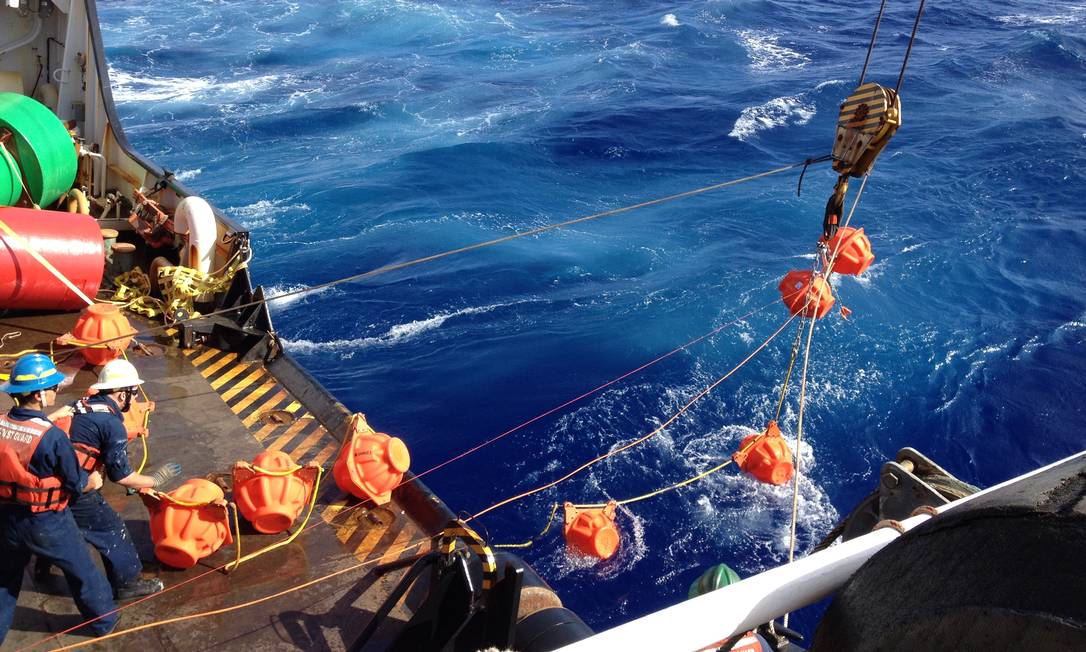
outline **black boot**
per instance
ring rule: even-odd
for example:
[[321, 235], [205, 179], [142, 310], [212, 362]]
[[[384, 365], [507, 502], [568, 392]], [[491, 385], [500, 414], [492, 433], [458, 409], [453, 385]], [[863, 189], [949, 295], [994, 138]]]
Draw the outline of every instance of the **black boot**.
[[52, 575], [52, 562], [44, 557], [38, 556], [35, 559], [33, 575], [34, 581], [37, 583], [43, 583], [49, 581]]
[[165, 588], [163, 582], [157, 578], [140, 578], [138, 577], [127, 584], [115, 590], [115, 598], [118, 600], [128, 600], [153, 594], [161, 591]]

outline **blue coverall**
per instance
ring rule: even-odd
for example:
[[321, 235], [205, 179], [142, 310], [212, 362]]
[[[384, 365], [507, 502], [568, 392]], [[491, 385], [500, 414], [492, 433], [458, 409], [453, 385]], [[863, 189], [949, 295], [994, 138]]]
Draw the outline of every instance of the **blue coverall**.
[[[4, 504], [0, 506], [0, 643], [4, 639], [11, 626], [23, 579], [24, 570], [32, 555], [47, 559], [62, 570], [76, 605], [84, 618], [89, 620], [115, 610], [110, 586], [91, 558], [69, 509], [33, 513], [24, 505]], [[58, 477], [67, 491], [76, 496], [80, 495], [87, 482], [87, 474], [80, 468], [73, 448], [64, 432], [53, 426], [43, 434], [28, 466], [29, 472], [41, 478]], [[96, 636], [112, 631], [120, 615], [113, 613], [100, 618], [87, 626]], [[24, 421], [34, 418], [45, 419], [44, 412], [15, 406], [7, 415], [14, 421]]]
[[[70, 502], [70, 510], [86, 541], [98, 550], [102, 558], [110, 584], [116, 590], [138, 578], [142, 568], [138, 553], [123, 520], [108, 504], [97, 490], [79, 495]], [[99, 450], [104, 474], [114, 483], [133, 473], [127, 454], [127, 433], [122, 412], [116, 402], [108, 395], [96, 395], [88, 398], [87, 403], [107, 406], [111, 411], [78, 413], [73, 416], [69, 433], [72, 442], [86, 444]]]

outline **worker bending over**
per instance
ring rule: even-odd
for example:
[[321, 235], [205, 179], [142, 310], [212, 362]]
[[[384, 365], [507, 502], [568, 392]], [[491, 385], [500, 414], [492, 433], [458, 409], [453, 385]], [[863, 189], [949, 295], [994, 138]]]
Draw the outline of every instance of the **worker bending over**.
[[[104, 365], [95, 384], [91, 385], [96, 394], [75, 403], [69, 434], [82, 468], [88, 471], [102, 471], [111, 481], [130, 489], [160, 488], [181, 471], [180, 465], [173, 462], [165, 463], [149, 476], [134, 472], [129, 463], [127, 446], [128, 440], [124, 417], [143, 381], [132, 364], [119, 358]], [[90, 491], [71, 501], [72, 514], [85, 539], [99, 551], [116, 599], [127, 600], [163, 590], [163, 583], [157, 578], [141, 578], [142, 564], [124, 521], [103, 498], [99, 491]]]
[[19, 358], [11, 371], [10, 380], [0, 386], [0, 390], [11, 395], [16, 404], [0, 421], [0, 644], [11, 627], [26, 565], [34, 554], [61, 568], [77, 607], [94, 635], [101, 636], [113, 630], [118, 620], [108, 583], [90, 557], [68, 505], [70, 500], [102, 487], [101, 474], [81, 469], [68, 436], [48, 420], [43, 411], [56, 401], [56, 389], [64, 378], [47, 356], [35, 353]]

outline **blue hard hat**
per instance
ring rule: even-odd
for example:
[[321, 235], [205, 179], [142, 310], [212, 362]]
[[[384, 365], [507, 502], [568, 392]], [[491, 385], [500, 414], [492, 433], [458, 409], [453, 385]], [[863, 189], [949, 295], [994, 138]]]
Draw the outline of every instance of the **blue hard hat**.
[[20, 357], [12, 368], [8, 382], [0, 386], [0, 391], [10, 394], [24, 394], [54, 387], [60, 384], [65, 378], [48, 356], [40, 353], [32, 353]]

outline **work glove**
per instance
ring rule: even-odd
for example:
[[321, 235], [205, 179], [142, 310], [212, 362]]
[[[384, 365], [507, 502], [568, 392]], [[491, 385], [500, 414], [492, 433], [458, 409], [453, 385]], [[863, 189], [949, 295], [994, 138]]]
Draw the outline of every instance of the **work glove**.
[[159, 489], [166, 485], [174, 478], [180, 474], [182, 468], [179, 463], [171, 461], [163, 464], [149, 475], [155, 481], [154, 488]]

